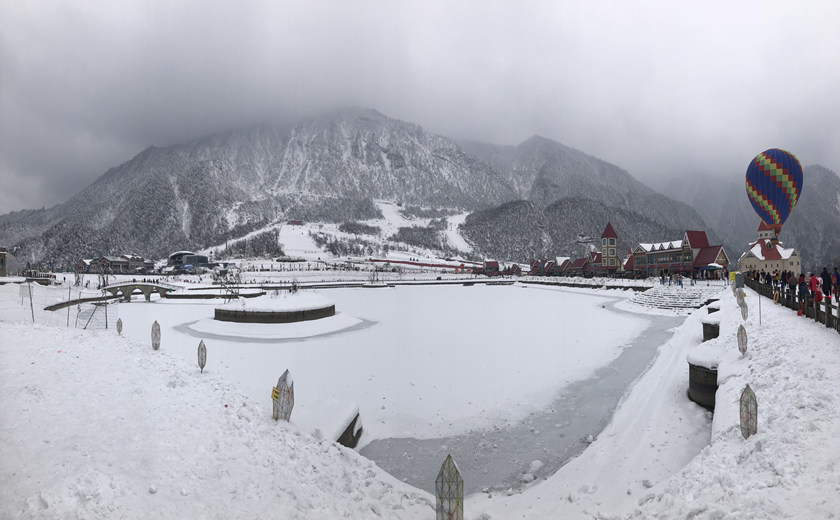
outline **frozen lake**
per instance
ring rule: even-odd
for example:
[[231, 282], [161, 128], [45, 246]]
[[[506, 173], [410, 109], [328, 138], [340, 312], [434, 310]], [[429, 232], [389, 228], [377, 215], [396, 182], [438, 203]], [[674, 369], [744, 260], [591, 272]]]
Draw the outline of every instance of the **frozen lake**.
[[[611, 303], [625, 295], [594, 295], [557, 289], [514, 286], [430, 287], [376, 289], [335, 289], [320, 292], [335, 303], [337, 312], [356, 319], [355, 325], [336, 332], [325, 327], [324, 334], [308, 334], [308, 338], [263, 339], [204, 337], [208, 352], [206, 371], [215, 371], [238, 383], [242, 390], [264, 403], [270, 415], [270, 390], [283, 370], [290, 369], [295, 381], [296, 403], [291, 421], [306, 433], [318, 430], [332, 436], [337, 418], [358, 406], [364, 427], [362, 452], [395, 475], [423, 489], [430, 489], [445, 453], [452, 453], [464, 473], [471, 472], [469, 490], [515, 486], [533, 474], [537, 479], [554, 472], [563, 462], [581, 450], [587, 435], [596, 435], [608, 420], [619, 398], [650, 361], [656, 347], [667, 339], [667, 331], [682, 319], [636, 315], [611, 309]], [[147, 343], [152, 320], [159, 320], [163, 330], [162, 347], [194, 360], [200, 335], [188, 325], [212, 317], [217, 301], [135, 303], [119, 305], [125, 334]]]

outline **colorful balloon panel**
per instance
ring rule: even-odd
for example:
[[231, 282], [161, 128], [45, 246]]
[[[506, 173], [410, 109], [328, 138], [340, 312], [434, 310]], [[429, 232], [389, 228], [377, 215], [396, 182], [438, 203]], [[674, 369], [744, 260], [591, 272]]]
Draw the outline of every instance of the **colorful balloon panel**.
[[784, 150], [773, 148], [759, 154], [751, 161], [746, 173], [746, 190], [752, 206], [761, 219], [778, 234], [786, 220], [798, 201], [802, 189], [803, 177], [802, 170], [799, 160], [792, 154]]

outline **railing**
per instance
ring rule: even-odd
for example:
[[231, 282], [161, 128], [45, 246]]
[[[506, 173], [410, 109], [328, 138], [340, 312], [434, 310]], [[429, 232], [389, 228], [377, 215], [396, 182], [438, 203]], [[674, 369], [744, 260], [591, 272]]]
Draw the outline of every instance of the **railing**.
[[781, 291], [772, 285], [762, 284], [754, 280], [745, 278], [745, 284], [762, 296], [772, 299], [777, 299], [779, 304], [796, 311], [802, 310], [804, 315], [840, 333], [840, 311], [836, 301], [833, 306], [829, 298], [825, 298], [820, 302], [816, 302], [809, 296], [799, 299], [796, 293], [796, 286], [786, 286], [785, 290]]

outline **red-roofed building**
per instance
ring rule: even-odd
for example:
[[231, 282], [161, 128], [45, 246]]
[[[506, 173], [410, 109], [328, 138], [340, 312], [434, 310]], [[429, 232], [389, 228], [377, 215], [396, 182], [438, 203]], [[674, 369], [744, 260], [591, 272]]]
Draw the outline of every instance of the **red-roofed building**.
[[727, 255], [723, 247], [719, 245], [710, 246], [705, 231], [686, 230], [682, 240], [654, 243], [641, 243], [633, 250], [632, 259], [632, 267], [634, 272], [641, 275], [658, 276], [663, 273], [667, 274], [676, 273], [689, 274], [696, 271], [705, 270], [714, 270], [727, 267], [730, 263]]
[[616, 232], [609, 221], [601, 236], [601, 258], [598, 259], [598, 270], [605, 274], [611, 274], [616, 272], [621, 267], [621, 262], [617, 253], [617, 244], [618, 238]]
[[741, 271], [754, 271], [771, 273], [775, 271], [792, 271], [797, 277], [801, 272], [801, 259], [795, 248], [784, 248], [782, 243], [776, 240], [775, 232], [762, 221], [758, 229], [757, 240], [749, 245], [746, 252], [742, 254], [739, 261]]
[[634, 260], [632, 248], [628, 248], [627, 257], [624, 261], [623, 266], [623, 270], [626, 272], [634, 272]]
[[590, 270], [589, 262], [590, 260], [589, 256], [580, 258], [571, 261], [566, 271], [571, 275], [585, 276]]

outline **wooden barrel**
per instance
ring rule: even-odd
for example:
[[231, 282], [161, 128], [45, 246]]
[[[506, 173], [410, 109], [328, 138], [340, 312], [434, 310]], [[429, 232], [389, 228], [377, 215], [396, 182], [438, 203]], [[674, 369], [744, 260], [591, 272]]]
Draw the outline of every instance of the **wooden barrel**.
[[703, 323], [703, 341], [707, 341], [711, 339], [717, 338], [719, 335], [719, 324], [715, 323]]
[[715, 396], [718, 385], [717, 382], [717, 371], [689, 363], [689, 384], [688, 395], [689, 399], [705, 408], [713, 411], [715, 406]]

